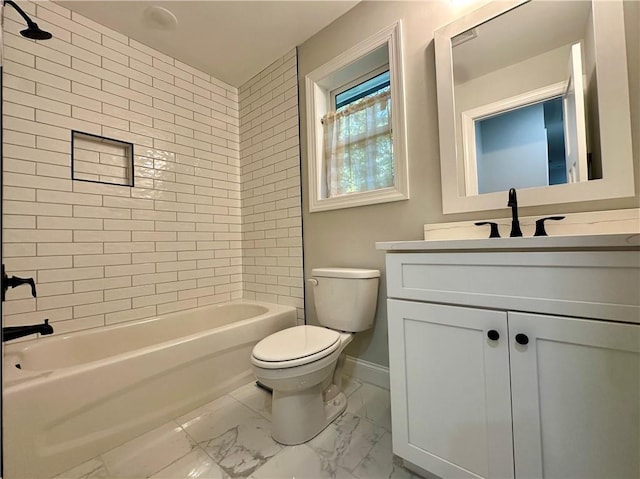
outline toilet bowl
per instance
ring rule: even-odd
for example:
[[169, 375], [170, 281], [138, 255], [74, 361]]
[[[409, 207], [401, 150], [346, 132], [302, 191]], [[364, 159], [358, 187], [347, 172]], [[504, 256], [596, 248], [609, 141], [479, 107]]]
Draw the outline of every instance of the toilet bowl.
[[342, 368], [346, 358], [344, 350], [351, 341], [355, 332], [367, 330], [373, 325], [380, 272], [376, 270], [341, 268], [320, 268], [312, 270], [311, 282], [314, 290], [314, 301], [320, 326], [302, 325], [276, 332], [259, 342], [253, 349], [251, 359], [254, 374], [259, 382], [273, 390], [272, 405], [272, 436], [277, 442], [287, 445], [301, 444], [313, 438], [347, 408], [347, 398], [341, 390]]

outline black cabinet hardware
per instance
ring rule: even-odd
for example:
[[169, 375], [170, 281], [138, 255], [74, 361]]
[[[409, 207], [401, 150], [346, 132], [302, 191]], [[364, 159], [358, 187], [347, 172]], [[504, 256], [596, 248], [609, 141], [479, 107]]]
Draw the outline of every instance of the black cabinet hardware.
[[498, 331], [494, 330], [489, 330], [487, 334], [488, 338], [493, 341], [497, 341], [499, 339], [500, 335]]
[[520, 334], [516, 334], [515, 339], [518, 344], [524, 345], [528, 344], [529, 340], [528, 336], [526, 334], [518, 333]]

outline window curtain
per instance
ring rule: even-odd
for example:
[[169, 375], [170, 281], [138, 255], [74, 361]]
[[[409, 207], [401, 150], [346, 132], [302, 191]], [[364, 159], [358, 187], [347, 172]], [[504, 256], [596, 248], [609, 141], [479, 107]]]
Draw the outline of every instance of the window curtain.
[[388, 87], [383, 90], [354, 102], [337, 111], [328, 113], [322, 120], [324, 135], [324, 161], [326, 188], [326, 198], [390, 187], [394, 184], [391, 120], [391, 91]]

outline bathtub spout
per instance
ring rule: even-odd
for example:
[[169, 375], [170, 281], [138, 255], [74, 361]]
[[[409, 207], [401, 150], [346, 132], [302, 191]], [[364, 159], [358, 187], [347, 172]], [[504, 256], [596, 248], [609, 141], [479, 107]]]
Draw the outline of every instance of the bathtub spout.
[[43, 324], [30, 325], [26, 326], [8, 327], [2, 328], [2, 342], [3, 342], [19, 338], [25, 336], [38, 333], [42, 335], [48, 335], [54, 332], [52, 326], [48, 324], [48, 319], [45, 319]]

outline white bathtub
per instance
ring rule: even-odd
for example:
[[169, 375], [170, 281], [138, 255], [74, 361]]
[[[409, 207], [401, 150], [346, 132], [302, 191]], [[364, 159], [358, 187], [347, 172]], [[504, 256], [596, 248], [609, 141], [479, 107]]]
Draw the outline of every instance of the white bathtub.
[[53, 476], [222, 395], [251, 380], [250, 354], [253, 346], [269, 334], [296, 324], [295, 308], [265, 303], [241, 301], [190, 310], [141, 321], [43, 339], [23, 345], [9, 345], [5, 351], [3, 408], [4, 478], [9, 479], [28, 479]]

